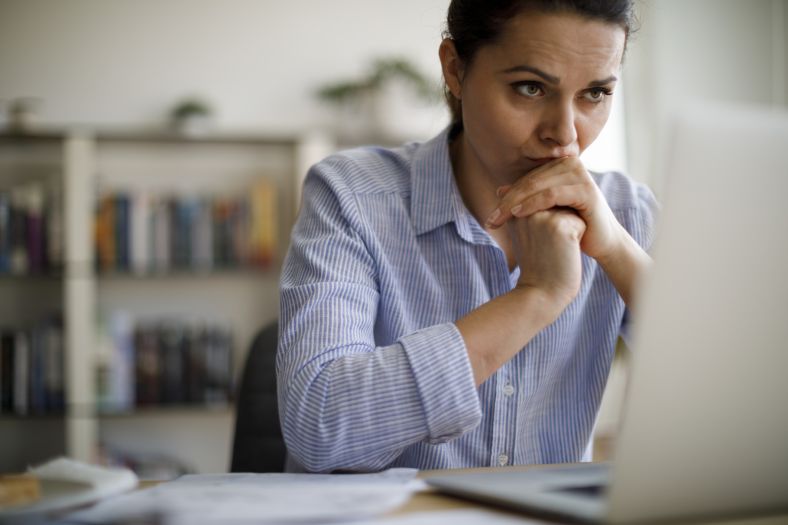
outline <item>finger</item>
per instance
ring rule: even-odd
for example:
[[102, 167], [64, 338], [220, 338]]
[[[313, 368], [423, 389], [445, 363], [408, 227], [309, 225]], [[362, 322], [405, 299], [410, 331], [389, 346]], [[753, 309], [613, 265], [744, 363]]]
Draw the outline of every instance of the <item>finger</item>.
[[566, 162], [567, 159], [574, 158], [572, 157], [565, 156], [561, 157], [558, 157], [527, 172], [526, 175], [538, 175], [538, 174], [549, 170], [556, 166]]
[[509, 209], [512, 216], [520, 218], [528, 217], [536, 212], [552, 209], [558, 207], [565, 207], [570, 208], [582, 213], [587, 209], [588, 196], [586, 186], [582, 184], [575, 184], [575, 185], [551, 187], [528, 198]]
[[588, 194], [588, 186], [584, 183], [560, 185], [551, 186], [531, 194], [525, 194], [514, 189], [510, 190], [499, 205], [485, 221], [485, 228], [496, 229], [514, 217], [527, 217], [538, 211], [548, 210], [557, 206], [565, 206], [574, 208], [581, 212], [585, 212], [589, 207], [588, 201], [593, 197]]
[[505, 196], [511, 189], [513, 187], [510, 183], [509, 185], [504, 185], [497, 188], [496, 193], [497, 197], [501, 198]]
[[[510, 218], [506, 211], [532, 196], [553, 186], [568, 185], [587, 180], [587, 173], [582, 165], [575, 162], [570, 157], [560, 159], [565, 162], [553, 162], [537, 169], [524, 176], [512, 185], [503, 186], [496, 192], [501, 201], [497, 208], [499, 215], [495, 218], [491, 215], [486, 222], [493, 226], [498, 226]], [[543, 168], [552, 165], [552, 169], [546, 169], [537, 173], [535, 173]]]

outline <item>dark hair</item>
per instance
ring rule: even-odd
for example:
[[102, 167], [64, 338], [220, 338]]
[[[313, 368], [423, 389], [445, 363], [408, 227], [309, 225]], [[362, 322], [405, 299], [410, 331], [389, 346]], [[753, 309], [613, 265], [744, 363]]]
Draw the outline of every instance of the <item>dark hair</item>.
[[[520, 12], [528, 9], [545, 13], [572, 13], [595, 20], [599, 20], [618, 25], [624, 29], [627, 38], [636, 28], [633, 0], [452, 0], [448, 9], [446, 30], [442, 37], [451, 39], [454, 43], [458, 56], [465, 66], [469, 66], [480, 48], [497, 40], [502, 32], [506, 23]], [[460, 101], [444, 86], [445, 97], [450, 109], [453, 123], [458, 124], [462, 122]]]

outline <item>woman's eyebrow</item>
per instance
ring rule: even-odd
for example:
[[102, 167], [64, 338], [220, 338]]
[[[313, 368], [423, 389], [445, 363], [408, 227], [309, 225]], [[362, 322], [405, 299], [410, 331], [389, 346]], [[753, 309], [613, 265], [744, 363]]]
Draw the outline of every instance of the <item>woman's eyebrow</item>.
[[614, 74], [604, 79], [591, 81], [588, 85], [590, 87], [600, 87], [618, 81], [618, 79]]
[[[524, 64], [522, 64], [507, 69], [502, 72], [505, 74], [520, 72], [528, 72], [536, 75], [542, 78], [548, 83], [555, 85], [560, 85], [560, 78], [545, 72], [538, 68]], [[600, 87], [617, 81], [618, 79], [614, 74], [606, 78], [589, 82], [588, 87]]]
[[547, 83], [558, 85], [560, 82], [560, 78], [549, 74], [535, 67], [523, 64], [522, 64], [507, 69], [501, 72], [506, 74], [510, 73], [521, 72], [529, 72], [538, 76], [544, 79]]

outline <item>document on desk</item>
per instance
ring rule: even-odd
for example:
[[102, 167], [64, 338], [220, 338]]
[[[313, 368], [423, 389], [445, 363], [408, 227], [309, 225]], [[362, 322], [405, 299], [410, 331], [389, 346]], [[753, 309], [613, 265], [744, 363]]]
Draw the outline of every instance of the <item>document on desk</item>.
[[390, 517], [384, 517], [369, 521], [353, 522], [352, 525], [444, 525], [448, 524], [455, 525], [551, 525], [551, 522], [537, 520], [523, 516], [485, 509], [458, 509], [454, 510], [420, 512]]
[[222, 523], [234, 525], [276, 523], [318, 523], [365, 519], [386, 513], [404, 504], [414, 492], [424, 487], [423, 481], [416, 479], [417, 469], [391, 469], [380, 473], [368, 474], [236, 474], [188, 475], [152, 488], [105, 500], [91, 508], [68, 516], [62, 523], [76, 524], [119, 523], [143, 519], [168, 525]]

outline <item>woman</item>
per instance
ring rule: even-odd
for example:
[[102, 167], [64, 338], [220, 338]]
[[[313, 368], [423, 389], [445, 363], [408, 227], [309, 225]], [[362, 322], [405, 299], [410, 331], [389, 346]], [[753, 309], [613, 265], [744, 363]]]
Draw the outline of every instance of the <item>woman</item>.
[[278, 365], [280, 416], [293, 467], [318, 472], [339, 470], [370, 471], [394, 466], [445, 468], [590, 460], [591, 434], [613, 355], [637, 277], [647, 265], [655, 199], [646, 188], [617, 173], [589, 174], [577, 156], [592, 143], [606, 122], [632, 19], [631, 1], [534, 0], [528, 1], [453, 0], [448, 11], [448, 30], [438, 50], [454, 122], [432, 141], [393, 149], [365, 148], [339, 153], [312, 167], [304, 184], [303, 203], [281, 279], [281, 321]]

